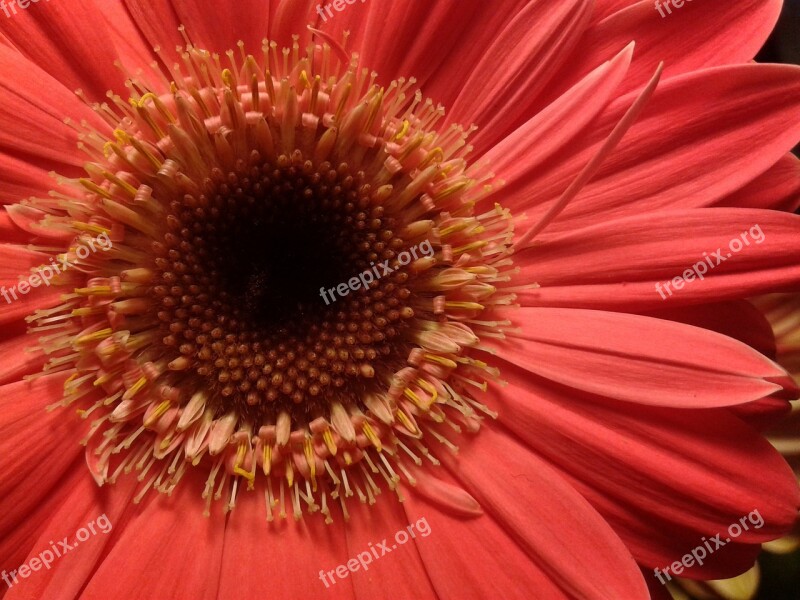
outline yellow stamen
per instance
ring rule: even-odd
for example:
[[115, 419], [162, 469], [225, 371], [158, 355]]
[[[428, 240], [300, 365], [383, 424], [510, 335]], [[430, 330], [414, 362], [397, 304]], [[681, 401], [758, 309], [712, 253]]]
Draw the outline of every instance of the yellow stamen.
[[412, 433], [412, 435], [417, 435], [418, 431], [412, 422], [402, 409], [397, 409], [396, 414], [397, 417], [406, 429]]
[[269, 476], [271, 469], [272, 451], [272, 447], [268, 444], [264, 444], [263, 455], [263, 461], [262, 468], [265, 476]]
[[146, 385], [148, 381], [146, 377], [143, 376], [138, 380], [127, 390], [123, 396], [123, 400], [128, 400], [132, 398]]
[[405, 137], [408, 132], [410, 128], [410, 123], [408, 120], [404, 120], [402, 126], [400, 130], [395, 137], [395, 141], [400, 141]]
[[316, 472], [316, 466], [315, 455], [311, 438], [306, 438], [304, 442], [304, 454], [310, 470], [312, 485], [312, 489], [315, 493], [317, 491]]
[[243, 477], [249, 481], [251, 481], [255, 478], [255, 474], [249, 471], [242, 469], [241, 465], [243, 464], [246, 453], [247, 448], [245, 443], [240, 443], [240, 444], [237, 450], [237, 454], [234, 465], [234, 473], [235, 473]]
[[328, 428], [323, 434], [323, 440], [331, 454], [331, 455], [336, 456], [338, 449], [336, 445], [331, 431]]
[[157, 422], [160, 418], [169, 408], [171, 404], [169, 400], [164, 400], [143, 423], [145, 427], [149, 428]]
[[381, 442], [379, 438], [369, 423], [365, 422], [362, 427], [363, 432], [370, 441], [376, 448], [380, 453], [382, 450], [382, 446]]
[[93, 333], [87, 334], [76, 339], [76, 343], [81, 344], [104, 340], [104, 339], [113, 334], [112, 328], [106, 328]]

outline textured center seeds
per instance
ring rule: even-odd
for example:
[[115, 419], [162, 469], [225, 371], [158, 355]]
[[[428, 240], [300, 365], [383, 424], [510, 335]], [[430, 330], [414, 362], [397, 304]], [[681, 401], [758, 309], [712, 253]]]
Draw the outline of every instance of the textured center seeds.
[[[242, 490], [260, 490], [268, 519], [319, 512], [330, 522], [334, 503], [348, 519], [347, 499], [372, 504], [386, 488], [402, 497], [401, 483], [416, 485], [415, 469], [440, 463], [436, 453], [458, 450], [451, 438], [478, 430], [484, 418], [496, 416], [476, 398], [498, 374], [479, 345], [482, 337], [502, 337], [510, 324], [504, 310], [514, 304], [512, 251], [513, 221], [507, 209], [481, 203], [491, 192], [492, 175], [467, 163], [469, 132], [458, 126], [435, 130], [444, 110], [425, 100], [409, 79], [378, 86], [376, 76], [324, 43], [282, 50], [265, 40], [261, 56], [226, 54], [231, 68], [221, 68], [221, 58], [190, 45], [180, 54], [188, 74], [165, 56], [170, 72], [155, 84], [132, 78], [130, 101], [109, 94], [117, 112], [105, 105], [93, 106], [109, 130], [86, 130], [82, 139], [93, 160], [82, 180], [59, 179], [60, 191], [27, 201], [25, 216], [65, 245], [64, 258], [78, 266], [53, 284], [66, 286], [61, 305], [33, 314], [31, 329], [49, 358], [44, 373], [64, 375], [64, 406], [77, 405], [83, 419], [91, 419], [85, 439], [87, 464], [100, 485], [135, 469], [142, 484], [136, 502], [152, 488], [169, 494], [192, 467], [206, 469], [205, 508], [225, 496], [227, 510], [235, 507]], [[73, 250], [95, 235], [107, 235], [114, 248], [84, 259]]]
[[[405, 244], [393, 231], [395, 222], [381, 206], [372, 206], [362, 172], [351, 174], [347, 165], [313, 164], [296, 152], [291, 160], [284, 155], [276, 164], [265, 162], [225, 174], [217, 168], [206, 182], [207, 193], [188, 195], [171, 203], [164, 240], [154, 245], [159, 276], [151, 291], [158, 300], [165, 345], [177, 350], [181, 356], [170, 364], [171, 369], [193, 372], [205, 381], [221, 412], [233, 409], [260, 422], [290, 407], [295, 418], [314, 419], [335, 400], [356, 403], [366, 390], [372, 390], [376, 370], [398, 369], [410, 349], [395, 341], [414, 313], [409, 306], [408, 270], [396, 269], [396, 256]], [[320, 296], [320, 285], [332, 288], [387, 260], [394, 271], [332, 303]]]

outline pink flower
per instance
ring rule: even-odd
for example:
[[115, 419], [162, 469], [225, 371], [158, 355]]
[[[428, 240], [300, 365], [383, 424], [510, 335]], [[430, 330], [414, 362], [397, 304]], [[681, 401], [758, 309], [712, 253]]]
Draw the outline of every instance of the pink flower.
[[[608, 0], [343, 3], [241, 1], [211, 6], [187, 1], [77, 0], [35, 4], [6, 18], [0, 38], [0, 146], [3, 152], [0, 279], [7, 297], [0, 355], [0, 445], [3, 471], [0, 564], [11, 581], [6, 598], [440, 597], [635, 598], [663, 595], [663, 573], [701, 579], [728, 577], [749, 568], [762, 542], [782, 536], [794, 522], [800, 496], [789, 466], [745, 418], [781, 416], [798, 390], [785, 370], [750, 347], [753, 310], [742, 298], [798, 285], [798, 162], [786, 153], [799, 138], [800, 69], [749, 63], [777, 18], [780, 1], [693, 2], [663, 18], [651, 3]], [[79, 540], [44, 568], [42, 554], [62, 540]], [[719, 535], [719, 544], [690, 565], [685, 556]], [[756, 511], [763, 522], [733, 534], [731, 527]], [[103, 516], [114, 527], [77, 539]]]

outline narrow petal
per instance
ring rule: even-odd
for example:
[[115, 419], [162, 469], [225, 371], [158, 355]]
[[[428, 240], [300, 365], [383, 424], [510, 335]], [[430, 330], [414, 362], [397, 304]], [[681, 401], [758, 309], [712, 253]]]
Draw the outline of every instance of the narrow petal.
[[627, 47], [612, 60], [600, 66], [557, 100], [487, 152], [485, 157], [496, 173], [507, 183], [502, 189], [503, 194], [511, 196], [526, 182], [525, 175], [567, 144], [582, 130], [593, 121], [610, 100], [614, 92], [626, 73], [633, 51], [633, 45]]
[[[241, 497], [227, 524], [221, 565], [219, 586], [231, 597], [313, 598], [317, 597], [354, 598], [353, 579], [340, 579], [327, 590], [318, 572], [334, 569], [348, 561], [345, 523], [340, 517], [327, 527], [319, 513], [296, 522], [293, 518], [267, 523], [266, 518], [266, 502], [262, 489]], [[252, 569], [246, 577], [242, 576], [241, 565], [251, 564], [255, 558], [264, 557], [258, 563], [258, 568]]]
[[[580, 494], [543, 460], [504, 434], [488, 426], [473, 440], [461, 447], [458, 457], [445, 450], [437, 457], [480, 503], [484, 509], [528, 555], [538, 568], [543, 570], [569, 596], [588, 600], [592, 599], [647, 598], [646, 588], [638, 569], [625, 546], [609, 526]], [[604, 573], [599, 580], [594, 573]]]
[[[20, 54], [36, 64], [69, 90], [83, 89], [94, 101], [103, 101], [107, 90], [111, 89], [125, 95], [124, 78], [114, 65], [117, 56], [110, 32], [104, 26], [104, 18], [99, 19], [94, 0], [72, 0], [68, 3], [55, 2], [31, 6], [5, 21], [3, 30]], [[38, 88], [50, 90], [49, 86]]]
[[3, 242], [18, 245], [29, 243], [31, 237], [28, 232], [19, 227], [14, 221], [9, 213], [5, 210], [0, 210], [0, 238]]
[[761, 208], [791, 212], [795, 212], [800, 206], [800, 158], [788, 152], [774, 165], [764, 173], [740, 189], [726, 196], [718, 201], [716, 205], [750, 208]]
[[[134, 72], [145, 65], [149, 65], [155, 58], [153, 51], [153, 45], [149, 44], [139, 29], [122, 1], [116, 0], [109, 2], [105, 0], [94, 0], [95, 8], [104, 18], [105, 26], [108, 30], [115, 46], [116, 53], [122, 63], [130, 72]], [[122, 77], [122, 73], [118, 71], [118, 77]]]
[[740, 301], [722, 302], [676, 307], [668, 307], [647, 313], [648, 316], [676, 321], [713, 331], [740, 341], [752, 347], [771, 359], [775, 359], [776, 353], [775, 337], [769, 323], [762, 313], [749, 302], [740, 299]]
[[[374, 505], [352, 503], [351, 520], [346, 524], [347, 552], [351, 559], [372, 560], [368, 565], [368, 571], [363, 570], [359, 561], [357, 570], [349, 575], [357, 598], [366, 599], [386, 597], [411, 598], [423, 600], [434, 600], [439, 597], [429, 577], [425, 576], [428, 564], [422, 560], [419, 548], [433, 532], [417, 519], [408, 519], [404, 507], [394, 495], [381, 494]], [[403, 492], [404, 499], [414, 491], [410, 489], [407, 494]], [[375, 558], [372, 547], [379, 558]]]
[[0, 343], [0, 384], [11, 383], [20, 380], [23, 376], [41, 371], [47, 358], [41, 350], [32, 350], [31, 347], [36, 345], [35, 338], [27, 334], [25, 322], [6, 326], [17, 335], [6, 337]]
[[[0, 45], [0, 71], [5, 75], [0, 83], [0, 151], [14, 155], [24, 154], [34, 161], [43, 160], [52, 163], [81, 167], [87, 158], [77, 148], [77, 133], [63, 122], [66, 114], [75, 121], [83, 119], [102, 127], [93, 113], [76, 98], [72, 92], [39, 67], [13, 50]], [[46, 95], [41, 90], [48, 90]]]
[[[498, 31], [504, 31], [530, 0], [508, 0], [501, 12], [481, 0], [443, 0], [433, 3], [419, 3], [400, 0], [383, 0], [380, 4], [356, 2], [341, 12], [336, 12], [332, 4], [320, 3], [320, 12], [313, 12], [317, 27], [339, 40], [345, 30], [351, 32], [349, 48], [358, 48], [363, 65], [375, 70], [384, 81], [413, 76], [418, 82], [426, 96], [447, 107], [452, 107], [476, 65], [482, 58], [486, 48], [496, 41]], [[312, 11], [316, 11], [316, 3], [312, 3]]]
[[520, 283], [539, 283], [540, 289], [519, 292], [519, 301], [525, 306], [565, 306], [633, 311], [655, 310], [692, 304], [743, 298], [794, 286], [800, 274], [800, 249], [796, 243], [800, 232], [800, 217], [775, 211], [715, 208], [709, 209], [662, 211], [607, 221], [600, 224], [543, 239], [541, 244], [518, 255], [516, 262], [521, 268]]
[[[662, 81], [639, 120], [630, 130], [596, 175], [548, 231], [566, 230], [596, 222], [597, 214], [610, 216], [651, 211], [660, 208], [709, 206], [744, 186], [769, 169], [789, 151], [800, 136], [800, 121], [796, 116], [800, 107], [800, 67], [749, 64], [703, 70]], [[632, 102], [633, 95], [626, 95], [613, 102], [578, 141], [543, 165], [526, 172], [521, 188], [502, 202], [514, 211], [525, 210], [535, 219], [547, 211], [595, 153]]]
[[639, 0], [595, 0], [595, 6], [592, 18], [592, 22], [595, 23], [599, 22], [613, 14], [630, 6], [636, 4]]
[[608, 59], [622, 46], [634, 39], [637, 49], [630, 76], [623, 85], [628, 92], [644, 84], [659, 63], [665, 62], [665, 78], [709, 67], [749, 62], [763, 45], [776, 23], [781, 9], [781, 0], [743, 0], [739, 2], [687, 2], [680, 8], [672, 7], [669, 15], [663, 5], [660, 13], [654, 0], [644, 0], [636, 3], [624, 2], [630, 6], [620, 6], [621, 2], [615, 2], [612, 8], [621, 9], [589, 28], [581, 42], [580, 51], [575, 53], [560, 77], [560, 83], [553, 91], [564, 88], [584, 75], [601, 62]]
[[44, 254], [30, 251], [22, 247], [11, 244], [0, 244], [0, 306], [4, 307], [0, 314], [0, 323], [11, 323], [31, 314], [38, 308], [57, 305], [64, 290], [53, 286], [19, 288], [20, 279], [27, 276], [33, 268], [48, 262], [48, 257]]
[[521, 332], [507, 341], [486, 341], [490, 346], [499, 350], [501, 355], [537, 375], [580, 390], [630, 402], [653, 405], [696, 408], [734, 405], [759, 399], [783, 389], [774, 380], [788, 380], [788, 376], [782, 368], [745, 344], [714, 332], [683, 324], [636, 315], [576, 309], [522, 308], [504, 315], [521, 328]]
[[[123, 478], [115, 486], [99, 489], [83, 465], [78, 463], [70, 474], [70, 478], [57, 486], [56, 493], [61, 502], [47, 514], [47, 521], [42, 531], [34, 540], [30, 552], [23, 562], [30, 564], [32, 558], [42, 561], [42, 553], [55, 547], [63, 555], [54, 557], [51, 565], [32, 573], [5, 597], [9, 600], [24, 600], [30, 598], [77, 598], [104, 554], [108, 552], [119, 533], [114, 528], [126, 525], [123, 516], [127, 510], [132, 511], [134, 506], [131, 500], [138, 483], [134, 477]], [[65, 539], [70, 549], [66, 551], [61, 543]], [[29, 518], [41, 518], [38, 513]]]
[[0, 153], [0, 159], [5, 167], [0, 174], [0, 204], [10, 204], [33, 196], [45, 197], [49, 191], [55, 187], [55, 182], [49, 173], [55, 170], [61, 170], [62, 174], [69, 175], [69, 170], [64, 168], [66, 166], [56, 161], [38, 160], [33, 162], [26, 158], [22, 158], [6, 153]]
[[[17, 520], [5, 531], [0, 532], [0, 571], [4, 570], [8, 572], [15, 570], [26, 561], [29, 554], [36, 548], [37, 541], [47, 529], [53, 514], [63, 506], [67, 498], [69, 491], [79, 486], [81, 481], [85, 480], [86, 474], [82, 459], [78, 458], [65, 471], [64, 476], [56, 480], [46, 493], [35, 503], [28, 505], [25, 513], [17, 516]], [[37, 597], [29, 594], [27, 598]], [[46, 548], [38, 548], [40, 552]], [[4, 598], [12, 597], [6, 594]], [[52, 535], [48, 541], [53, 539]], [[28, 587], [24, 586], [23, 591]]]
[[[525, 371], [510, 364], [503, 364], [500, 369], [510, 385], [504, 388], [492, 387], [491, 395], [503, 423], [530, 447], [563, 472], [611, 523], [641, 563], [654, 567], [667, 566], [718, 532], [727, 537], [727, 527], [754, 511], [758, 511], [747, 529], [703, 567], [694, 572], [695, 576], [717, 576], [748, 567], [758, 551], [757, 544], [782, 535], [793, 524], [800, 498], [791, 470], [776, 451], [758, 434], [722, 409], [679, 410], [648, 406], [622, 406], [596, 397], [531, 379]], [[737, 558], [733, 569], [725, 562]]]
[[[427, 535], [419, 535], [415, 541], [416, 547], [425, 564], [427, 574], [439, 598], [457, 598], [462, 596], [465, 590], [470, 590], [476, 598], [505, 598], [522, 599], [529, 596], [534, 589], [537, 597], [551, 600], [566, 599], [567, 595], [527, 553], [522, 545], [488, 514], [466, 519], [448, 511], [442, 511], [438, 505], [430, 503], [410, 489], [403, 504], [409, 523], [414, 523], [417, 530], [428, 531]], [[442, 477], [453, 487], [462, 486], [443, 469], [438, 469], [437, 476]], [[506, 573], [513, 564], [513, 576], [497, 576]]]
[[[452, 107], [447, 122], [468, 124], [477, 123], [481, 128], [470, 140], [479, 155], [527, 120], [532, 113], [530, 100], [545, 90], [551, 78], [555, 76], [568, 53], [578, 42], [591, 14], [592, 3], [586, 0], [565, 0], [555, 3], [544, 0], [537, 0], [526, 6], [504, 31], [498, 32], [492, 45], [484, 50], [482, 56]], [[610, 59], [628, 44], [620, 44], [612, 55], [596, 62], [596, 66]]]
[[[17, 382], [0, 387], [0, 468], [4, 474], [0, 482], [0, 534], [5, 535], [49, 494], [51, 489], [67, 470], [83, 453], [83, 447], [78, 443], [83, 433], [83, 423], [78, 418], [58, 412], [47, 412], [45, 407], [60, 400], [66, 375], [59, 374], [40, 378], [30, 382]], [[47, 456], [46, 460], [39, 459], [43, 454]]]
[[[172, 5], [178, 18], [196, 44], [202, 44], [211, 51], [222, 53], [232, 49], [238, 53], [237, 44], [240, 40], [244, 42], [246, 51], [257, 54], [261, 46], [262, 40], [267, 36], [269, 16], [269, 3], [262, 0], [238, 0], [234, 2], [221, 2], [214, 5], [213, 10], [209, 10], [207, 2], [200, 0], [171, 0]], [[297, 23], [297, 33], [302, 33], [305, 23]]]
[[[151, 492], [146, 499], [146, 505], [139, 511], [134, 512], [119, 526], [110, 551], [103, 554], [101, 562], [83, 590], [81, 598], [88, 600], [104, 600], [110, 597], [137, 599], [156, 598], [190, 598], [198, 600], [216, 600], [219, 581], [224, 535], [224, 520], [222, 514], [215, 514], [210, 518], [203, 516], [201, 494], [203, 479], [194, 469], [190, 469], [171, 497]], [[165, 565], [181, 565], [181, 572], [192, 575], [186, 577]], [[121, 570], [120, 565], [129, 565]]]

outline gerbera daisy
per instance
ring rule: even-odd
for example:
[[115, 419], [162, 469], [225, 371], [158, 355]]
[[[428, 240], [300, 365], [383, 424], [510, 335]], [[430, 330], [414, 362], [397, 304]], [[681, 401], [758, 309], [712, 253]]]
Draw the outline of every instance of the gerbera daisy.
[[[796, 513], [799, 495], [789, 467], [740, 414], [780, 415], [798, 389], [784, 370], [748, 346], [744, 329], [718, 332], [721, 315], [751, 316], [741, 298], [797, 285], [800, 219], [784, 211], [797, 208], [797, 162], [785, 154], [799, 137], [800, 69], [748, 64], [775, 21], [781, 2], [692, 3], [662, 18], [650, 2], [568, 1], [327, 3], [251, 0], [210, 7], [189, 1], [82, 1], [18, 6], [2, 25], [0, 140], [5, 160], [0, 281], [4, 286], [0, 429], [4, 470], [0, 551], [8, 598], [223, 598], [266, 593], [273, 597], [638, 598], [665, 592], [654, 572], [701, 578], [728, 576], [750, 567], [761, 542], [783, 535]], [[685, 569], [674, 566], [691, 550], [754, 513], [760, 520]]]

